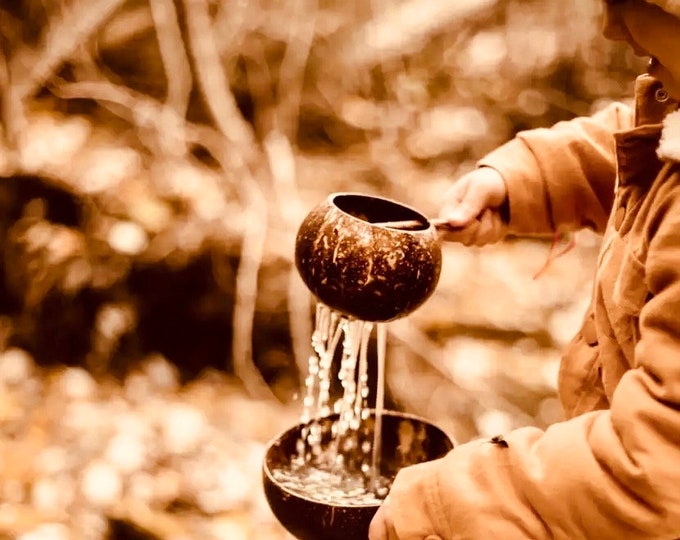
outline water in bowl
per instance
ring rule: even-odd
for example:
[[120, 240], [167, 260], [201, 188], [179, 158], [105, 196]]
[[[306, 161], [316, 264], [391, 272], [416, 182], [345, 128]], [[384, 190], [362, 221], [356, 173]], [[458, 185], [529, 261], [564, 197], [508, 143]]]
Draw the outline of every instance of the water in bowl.
[[392, 479], [379, 475], [372, 485], [367, 485], [366, 476], [362, 474], [352, 473], [340, 473], [336, 471], [330, 471], [308, 465], [296, 466], [292, 465], [288, 468], [282, 468], [271, 471], [274, 479], [284, 488], [300, 496], [324, 503], [342, 506], [359, 506], [380, 504], [387, 495]]
[[[313, 354], [309, 358], [301, 420], [304, 426], [297, 444], [296, 455], [292, 457], [290, 463], [272, 471], [274, 478], [295, 493], [321, 502], [348, 505], [378, 504], [388, 493], [391, 479], [380, 475], [381, 440], [386, 346], [386, 323], [375, 323], [348, 318], [319, 303], [317, 307], [312, 342]], [[369, 346], [372, 331], [377, 325], [377, 334], [375, 407], [372, 415], [368, 407], [369, 386], [368, 382]], [[341, 396], [332, 402], [333, 364], [338, 346], [341, 346], [339, 368], [337, 378], [342, 390]], [[324, 420], [334, 412], [338, 419], [331, 424], [330, 433]]]

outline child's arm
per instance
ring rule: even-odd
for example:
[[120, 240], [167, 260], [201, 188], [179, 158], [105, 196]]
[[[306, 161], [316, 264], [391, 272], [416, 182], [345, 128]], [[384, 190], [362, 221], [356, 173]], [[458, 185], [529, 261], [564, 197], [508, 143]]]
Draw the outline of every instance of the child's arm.
[[[529, 427], [507, 433], [502, 442], [476, 441], [456, 447], [444, 458], [403, 469], [393, 484], [386, 509], [381, 511], [373, 531], [388, 523], [400, 540], [429, 538], [480, 540], [499, 538], [506, 540], [546, 539], [569, 540], [671, 539], [680, 537], [680, 316], [680, 171], [663, 183], [665, 193], [649, 220], [652, 230], [642, 253], [626, 253], [625, 271], [615, 268], [616, 275], [601, 275], [602, 282], [614, 279], [623, 288], [616, 293], [626, 302], [613, 302], [606, 315], [616, 322], [617, 333], [636, 343], [631, 368], [623, 374], [613, 394], [609, 409], [596, 410], [553, 425], [545, 431]], [[569, 353], [585, 360], [583, 368], [597, 378], [597, 353], [604, 364], [617, 365], [616, 350], [591, 348], [588, 338], [580, 335], [571, 344]], [[585, 389], [577, 398], [594, 400], [592, 407], [597, 408], [597, 394]], [[613, 339], [603, 334], [602, 340]]]
[[535, 129], [519, 133], [514, 139], [492, 152], [480, 161], [480, 165], [492, 167], [500, 172], [507, 184], [510, 209], [509, 232], [517, 234], [547, 234], [562, 230], [572, 230], [588, 227], [600, 232], [604, 230], [614, 196], [615, 172], [615, 148], [613, 135], [615, 131], [632, 127], [633, 111], [622, 104], [614, 103], [594, 115], [558, 123], [550, 129]]

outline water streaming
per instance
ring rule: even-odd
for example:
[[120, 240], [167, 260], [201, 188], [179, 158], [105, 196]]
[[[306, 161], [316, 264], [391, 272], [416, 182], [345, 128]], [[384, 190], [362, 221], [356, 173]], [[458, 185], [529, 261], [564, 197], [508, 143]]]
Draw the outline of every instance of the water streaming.
[[[352, 505], [378, 504], [387, 494], [392, 479], [380, 475], [381, 436], [384, 389], [386, 342], [386, 325], [346, 318], [319, 302], [316, 307], [315, 325], [312, 337], [312, 353], [309, 358], [301, 418], [304, 425], [290, 466], [272, 471], [274, 478], [282, 485], [303, 496], [324, 502]], [[369, 387], [368, 378], [370, 340], [374, 326], [377, 326], [377, 384], [373, 419], [368, 406]], [[341, 395], [331, 406], [331, 395], [333, 379], [333, 363], [339, 344], [341, 346], [337, 379], [342, 391]], [[337, 417], [328, 430], [328, 416], [334, 412]]]
[[379, 488], [379, 478], [381, 447], [382, 418], [384, 399], [386, 340], [386, 328], [385, 324], [379, 324], [377, 334], [377, 380], [376, 391], [375, 422], [373, 448], [371, 471], [371, 487], [375, 489]]

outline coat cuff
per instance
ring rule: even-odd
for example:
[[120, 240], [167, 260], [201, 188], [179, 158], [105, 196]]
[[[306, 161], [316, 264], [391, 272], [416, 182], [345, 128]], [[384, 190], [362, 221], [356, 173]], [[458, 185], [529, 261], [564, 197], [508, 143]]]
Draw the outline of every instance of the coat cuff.
[[519, 235], [546, 234], [553, 232], [553, 227], [546, 209], [546, 189], [540, 173], [538, 164], [532, 152], [521, 138], [515, 138], [488, 154], [477, 165], [481, 167], [490, 167], [498, 171], [505, 181], [508, 193], [509, 220], [508, 229], [510, 233]]

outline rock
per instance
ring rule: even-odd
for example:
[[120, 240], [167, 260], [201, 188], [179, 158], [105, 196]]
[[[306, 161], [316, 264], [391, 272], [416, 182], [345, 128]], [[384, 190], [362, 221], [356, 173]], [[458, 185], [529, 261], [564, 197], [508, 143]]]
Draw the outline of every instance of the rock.
[[35, 457], [34, 464], [34, 470], [37, 475], [51, 475], [66, 470], [68, 465], [67, 448], [63, 446], [52, 445], [45, 448]]
[[24, 413], [21, 403], [18, 396], [14, 395], [14, 392], [5, 391], [5, 392], [0, 393], [0, 425], [10, 423], [16, 421], [20, 421]]
[[19, 348], [10, 348], [0, 353], [0, 382], [9, 385], [17, 385], [22, 383], [29, 379], [35, 369], [34, 361], [30, 354], [24, 350]]
[[147, 440], [154, 437], [153, 428], [147, 418], [139, 411], [134, 411], [128, 405], [127, 410], [118, 413], [112, 423], [116, 434], [126, 434]]
[[148, 504], [154, 500], [154, 479], [152, 475], [143, 471], [139, 471], [132, 474], [128, 481], [128, 496], [133, 499], [141, 501], [144, 503]]
[[182, 478], [179, 472], [173, 469], [167, 468], [160, 468], [154, 475], [154, 483], [153, 490], [154, 498], [160, 505], [167, 505], [179, 498], [181, 492]]
[[62, 372], [59, 381], [59, 387], [64, 397], [75, 400], [81, 400], [92, 399], [96, 396], [97, 390], [97, 384], [93, 377], [85, 369], [78, 367], [67, 367]]
[[74, 173], [77, 186], [86, 194], [96, 194], [108, 191], [114, 193], [125, 179], [137, 175], [143, 166], [141, 154], [130, 147], [105, 145], [91, 145], [86, 153], [77, 161]]
[[105, 459], [119, 471], [124, 474], [129, 474], [142, 468], [148, 460], [148, 451], [146, 446], [142, 439], [134, 433], [123, 432], [117, 434], [110, 440], [105, 452]]
[[221, 538], [233, 540], [248, 540], [251, 536], [252, 531], [250, 526], [232, 517], [223, 517], [215, 519], [210, 528], [212, 535], [216, 538]]
[[249, 472], [242, 470], [241, 464], [224, 464], [220, 467], [216, 467], [213, 474], [213, 484], [208, 489], [198, 490], [195, 495], [197, 504], [201, 510], [209, 514], [230, 511], [245, 506], [250, 499], [250, 495], [255, 483]]
[[117, 502], [121, 497], [123, 492], [123, 482], [120, 474], [113, 465], [101, 460], [90, 463], [82, 473], [80, 489], [87, 502], [95, 507], [105, 508], [110, 506]]
[[151, 393], [151, 384], [146, 375], [141, 373], [131, 373], [126, 378], [124, 384], [124, 394], [126, 398], [133, 403], [140, 403], [147, 399]]
[[8, 503], [20, 503], [24, 501], [26, 494], [26, 489], [23, 483], [15, 479], [6, 479], [0, 486], [0, 499]]
[[70, 505], [73, 501], [75, 494], [75, 486], [73, 480], [67, 475], [63, 475], [44, 477], [36, 480], [31, 488], [30, 500], [33, 507], [39, 511], [65, 513]]
[[146, 231], [139, 225], [129, 221], [115, 223], [109, 231], [107, 239], [111, 248], [120, 253], [133, 256], [138, 255], [147, 248], [149, 241]]
[[20, 159], [26, 171], [42, 171], [58, 175], [63, 171], [64, 167], [69, 167], [87, 141], [92, 129], [91, 123], [85, 116], [65, 116], [44, 112], [30, 115], [19, 142]]
[[78, 508], [70, 513], [71, 522], [73, 525], [74, 533], [73, 537], [78, 538], [97, 540], [106, 538], [106, 534], [108, 531], [108, 522], [105, 516], [100, 513], [97, 509], [89, 508]]
[[71, 536], [69, 528], [65, 524], [59, 523], [45, 523], [28, 532], [21, 534], [16, 537], [16, 540], [70, 540]]
[[148, 379], [149, 384], [156, 389], [160, 391], [173, 392], [177, 390], [179, 386], [179, 372], [176, 366], [172, 365], [162, 354], [156, 354], [146, 359], [142, 368]]
[[161, 435], [165, 450], [170, 453], [182, 455], [187, 454], [195, 450], [201, 442], [207, 426], [207, 421], [204, 413], [200, 410], [189, 405], [181, 403], [169, 404], [161, 419]]
[[103, 420], [109, 411], [105, 405], [87, 401], [74, 401], [67, 404], [62, 414], [60, 425], [65, 436], [77, 438], [77, 450], [82, 455], [101, 452], [105, 446], [110, 435], [111, 426]]

